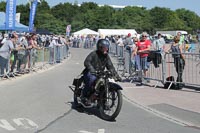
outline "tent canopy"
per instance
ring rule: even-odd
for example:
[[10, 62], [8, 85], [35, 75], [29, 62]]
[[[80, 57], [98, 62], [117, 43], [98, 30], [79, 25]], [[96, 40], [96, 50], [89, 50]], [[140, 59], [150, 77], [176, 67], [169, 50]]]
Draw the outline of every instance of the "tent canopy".
[[[18, 31], [27, 32], [29, 31], [28, 28], [29, 30], [28, 26], [22, 24], [16, 21], [15, 22], [15, 26], [14, 31]], [[0, 30], [8, 30], [6, 29], [5, 20], [5, 13], [4, 12], [0, 12]]]
[[99, 35], [99, 33], [90, 29], [86, 28], [84, 29], [83, 29], [79, 31], [73, 33], [73, 35]]
[[124, 35], [127, 36], [130, 32], [131, 34], [132, 35], [136, 34], [138, 33], [134, 30], [136, 29], [99, 29], [98, 31], [99, 35], [105, 36], [118, 35]]

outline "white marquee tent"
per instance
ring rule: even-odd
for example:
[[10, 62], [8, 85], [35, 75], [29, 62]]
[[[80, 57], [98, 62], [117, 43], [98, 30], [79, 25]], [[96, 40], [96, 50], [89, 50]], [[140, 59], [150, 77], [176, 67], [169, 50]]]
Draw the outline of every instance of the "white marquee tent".
[[84, 29], [83, 29], [79, 31], [73, 33], [73, 35], [99, 35], [99, 33], [90, 29], [86, 28]]
[[127, 36], [130, 32], [131, 34], [132, 35], [136, 34], [138, 33], [134, 30], [136, 29], [99, 29], [98, 32], [100, 36], [104, 36], [105, 38], [105, 36], [118, 35], [124, 35]]

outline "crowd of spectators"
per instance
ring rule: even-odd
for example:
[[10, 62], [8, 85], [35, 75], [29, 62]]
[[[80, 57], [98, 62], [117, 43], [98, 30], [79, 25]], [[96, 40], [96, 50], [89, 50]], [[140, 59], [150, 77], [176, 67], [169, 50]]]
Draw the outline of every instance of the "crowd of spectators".
[[[115, 48], [111, 48], [110, 51], [118, 56], [123, 57], [123, 51], [125, 50], [130, 52], [131, 63], [130, 63], [129, 67], [134, 67], [134, 70], [137, 71], [143, 72], [143, 78], [148, 82], [150, 81], [146, 78], [150, 64], [151, 60], [152, 62], [155, 67], [155, 68], [159, 67], [159, 64], [161, 64], [163, 59], [166, 52], [173, 52], [173, 53], [178, 55], [179, 54], [183, 55], [182, 52], [175, 52], [173, 49], [173, 45], [175, 42], [175, 37], [177, 42], [178, 39], [179, 41], [178, 43], [183, 52], [188, 52], [187, 47], [187, 43], [192, 41], [191, 35], [181, 35], [181, 33], [178, 33], [170, 43], [166, 41], [166, 37], [161, 34], [159, 34], [155, 36], [151, 36], [145, 32], [143, 32], [140, 34], [141, 35], [128, 33], [127, 36], [121, 35], [123, 36], [113, 36], [109, 37], [110, 43], [111, 41], [112, 47], [117, 47]], [[175, 66], [177, 74], [178, 75], [177, 82], [183, 82], [180, 75], [182, 75], [183, 71], [184, 68], [177, 67], [177, 60], [176, 58]]]
[[[96, 42], [102, 37], [95, 35], [80, 35], [76, 36], [74, 35], [67, 37], [64, 35], [44, 35], [24, 33], [20, 33], [12, 32], [12, 33], [0, 35], [0, 74], [1, 78], [4, 78], [30, 72], [31, 68], [34, 66], [37, 59], [37, 51], [45, 49], [49, 52], [48, 64], [61, 63], [63, 50], [67, 53], [69, 51], [69, 47], [80, 48], [95, 48]], [[162, 60], [164, 53], [170, 48], [166, 42], [165, 37], [160, 34], [156, 36], [150, 36], [145, 32], [144, 32], [140, 34], [134, 34], [128, 33], [127, 36], [122, 35], [108, 36], [104, 37], [109, 40], [112, 47], [114, 46], [119, 47], [114, 49], [112, 48], [109, 49], [111, 53], [117, 54], [118, 53], [120, 57], [124, 57], [124, 50], [128, 50], [130, 53], [131, 61], [132, 65], [136, 71], [142, 71], [145, 78], [149, 68], [149, 62], [150, 62], [149, 58], [152, 54], [152, 51], [160, 54], [161, 58], [156, 59]], [[188, 37], [184, 37], [178, 34], [179, 44], [183, 44], [187, 41]], [[173, 41], [170, 43], [172, 44], [175, 42]], [[60, 48], [64, 46], [64, 49]], [[155, 67], [159, 67], [156, 64]]]
[[22, 33], [12, 32], [10, 33], [0, 34], [0, 75], [2, 79], [16, 76], [30, 72], [34, 66], [36, 61], [37, 61], [38, 51], [40, 51], [44, 50], [49, 51], [49, 58], [48, 62], [49, 64], [60, 63], [62, 58], [61, 57], [64, 52], [68, 54], [69, 47], [70, 43], [69, 39], [62, 35], [41, 35], [33, 33], [29, 34], [30, 33]]

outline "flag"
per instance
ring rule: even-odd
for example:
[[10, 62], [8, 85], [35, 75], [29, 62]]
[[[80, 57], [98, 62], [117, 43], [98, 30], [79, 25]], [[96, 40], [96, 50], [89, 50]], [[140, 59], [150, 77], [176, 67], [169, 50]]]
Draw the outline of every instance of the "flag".
[[[27, 0], [29, 5], [30, 10], [31, 9], [31, 5], [33, 1], [34, 3], [34, 0]], [[39, 0], [36, 1], [39, 3], [41, 3], [41, 1]]]
[[70, 36], [71, 26], [72, 25], [67, 25], [66, 30], [66, 36]]
[[6, 17], [5, 26], [7, 27], [4, 27], [8, 30], [14, 30], [15, 26], [16, 11], [16, 0], [7, 0], [6, 7]]
[[31, 6], [29, 18], [29, 32], [32, 32], [34, 27], [34, 20], [37, 6], [38, 2], [38, 0], [34, 0], [32, 1], [31, 2]]

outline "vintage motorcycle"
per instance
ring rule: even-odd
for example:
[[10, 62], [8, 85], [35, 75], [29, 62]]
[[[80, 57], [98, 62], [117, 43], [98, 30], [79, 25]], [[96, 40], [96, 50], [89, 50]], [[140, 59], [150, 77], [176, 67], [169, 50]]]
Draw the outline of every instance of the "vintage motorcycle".
[[[96, 75], [97, 79], [95, 83], [93, 91], [91, 92], [89, 97], [88, 99], [91, 104], [90, 106], [86, 106], [86, 105], [82, 103], [81, 99], [83, 88], [84, 88], [83, 75], [79, 75], [76, 79], [75, 77], [73, 81], [73, 86], [69, 86], [70, 88], [74, 93], [74, 102], [75, 106], [79, 107], [90, 108], [97, 108], [99, 112], [100, 117], [105, 120], [110, 121], [115, 120], [115, 119], [118, 115], [120, 112], [122, 105], [122, 100], [123, 100], [121, 91], [122, 89], [122, 87], [116, 83], [112, 76], [111, 72], [107, 71], [104, 71], [100, 72], [95, 72], [94, 74]], [[97, 95], [94, 93], [97, 91], [97, 89], [99, 94]]]

